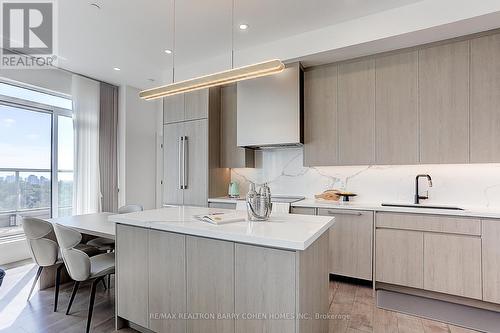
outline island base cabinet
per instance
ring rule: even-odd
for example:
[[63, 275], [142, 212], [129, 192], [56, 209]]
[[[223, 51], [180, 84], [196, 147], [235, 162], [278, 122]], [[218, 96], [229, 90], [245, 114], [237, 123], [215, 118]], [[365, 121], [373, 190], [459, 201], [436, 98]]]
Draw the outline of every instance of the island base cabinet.
[[201, 320], [187, 320], [187, 333], [234, 333], [234, 319], [229, 316], [225, 320], [223, 315], [234, 313], [234, 243], [230, 242], [197, 237], [187, 236], [186, 241], [187, 275], [187, 313], [198, 314], [203, 314], [208, 317]]
[[[287, 333], [295, 331], [295, 321], [293, 317], [295, 313], [295, 288], [296, 278], [295, 274], [296, 264], [295, 252], [241, 244], [236, 244], [235, 249], [235, 314], [242, 317], [236, 320], [235, 333], [260, 332]], [[267, 317], [271, 315], [284, 316], [284, 319], [279, 320]]]
[[166, 333], [185, 332], [186, 328], [186, 320], [173, 317], [186, 313], [186, 236], [184, 235], [161, 231], [149, 230], [149, 251], [148, 256], [141, 259], [146, 261], [149, 257], [149, 328], [153, 331], [159, 333]]
[[116, 271], [117, 313], [118, 316], [144, 327], [148, 327], [148, 231], [147, 229], [117, 224], [116, 229]]
[[235, 312], [236, 318], [235, 333], [260, 332], [287, 333], [291, 332], [320, 333], [328, 331], [328, 296], [329, 281], [328, 272], [328, 233], [325, 233], [306, 250], [297, 252], [240, 244], [235, 244]]
[[288, 250], [252, 245], [125, 225], [118, 223], [116, 236], [117, 242], [117, 322], [124, 318], [132, 326], [137, 325], [152, 332], [185, 333], [250, 333], [254, 332], [285, 333], [323, 333], [328, 331], [329, 289], [328, 260], [329, 235], [327, 231], [304, 250]]

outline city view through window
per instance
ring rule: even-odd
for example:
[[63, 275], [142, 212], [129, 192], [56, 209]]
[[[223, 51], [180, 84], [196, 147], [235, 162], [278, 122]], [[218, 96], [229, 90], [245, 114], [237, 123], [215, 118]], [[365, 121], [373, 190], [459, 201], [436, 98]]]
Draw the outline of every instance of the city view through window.
[[[20, 225], [22, 216], [30, 216], [44, 218], [72, 215], [73, 169], [73, 123], [70, 110], [59, 109], [61, 97], [38, 92], [34, 97], [42, 96], [44, 100], [34, 102], [47, 104], [48, 108], [38, 109], [32, 105], [34, 91], [17, 87], [15, 99], [1, 94], [10, 91], [0, 84], [0, 237], [22, 232]], [[27, 98], [22, 99], [24, 93]], [[52, 98], [57, 100], [52, 103]]]

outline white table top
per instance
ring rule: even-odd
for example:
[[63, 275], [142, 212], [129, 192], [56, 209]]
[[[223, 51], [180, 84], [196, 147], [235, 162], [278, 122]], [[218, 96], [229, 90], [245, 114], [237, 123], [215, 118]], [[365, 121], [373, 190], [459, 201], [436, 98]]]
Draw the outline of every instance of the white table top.
[[220, 225], [215, 225], [197, 220], [194, 215], [206, 214], [217, 212], [234, 212], [234, 210], [184, 206], [165, 208], [109, 216], [109, 220], [118, 223], [147, 228], [204, 237], [231, 241], [263, 246], [274, 247], [292, 250], [304, 250], [332, 226], [335, 220], [331, 217], [288, 214], [279, 214], [271, 217], [269, 221], [263, 222], [239, 222]]
[[47, 221], [69, 227], [73, 228], [82, 233], [91, 235], [99, 237], [103, 237], [113, 239], [115, 238], [115, 223], [108, 220], [109, 215], [110, 217], [114, 213], [104, 212], [103, 213], [99, 213], [79, 215], [58, 218], [48, 219]]

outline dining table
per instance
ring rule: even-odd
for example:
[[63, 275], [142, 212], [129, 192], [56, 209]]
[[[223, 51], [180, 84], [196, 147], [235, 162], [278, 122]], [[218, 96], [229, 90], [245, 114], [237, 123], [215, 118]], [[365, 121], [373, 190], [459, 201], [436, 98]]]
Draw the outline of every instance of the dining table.
[[[81, 233], [84, 239], [90, 239], [96, 237], [103, 237], [111, 239], [115, 239], [115, 223], [108, 220], [108, 217], [117, 213], [103, 212], [98, 213], [94, 213], [61, 217], [43, 219], [53, 224], [59, 224], [76, 230]], [[56, 266], [52, 267], [48, 267], [42, 271], [42, 273], [39, 279], [39, 289], [41, 290], [49, 288], [55, 285], [55, 276]], [[61, 280], [62, 283], [70, 281], [69, 275], [63, 273]]]

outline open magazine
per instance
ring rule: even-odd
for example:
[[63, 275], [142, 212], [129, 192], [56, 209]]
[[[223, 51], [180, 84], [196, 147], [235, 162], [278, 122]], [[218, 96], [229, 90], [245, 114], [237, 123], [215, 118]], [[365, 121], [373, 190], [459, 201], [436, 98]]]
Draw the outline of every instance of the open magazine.
[[223, 224], [237, 222], [241, 222], [246, 220], [246, 216], [245, 212], [235, 211], [237, 212], [216, 212], [209, 214], [195, 215], [194, 217], [199, 220], [205, 222], [218, 225]]

